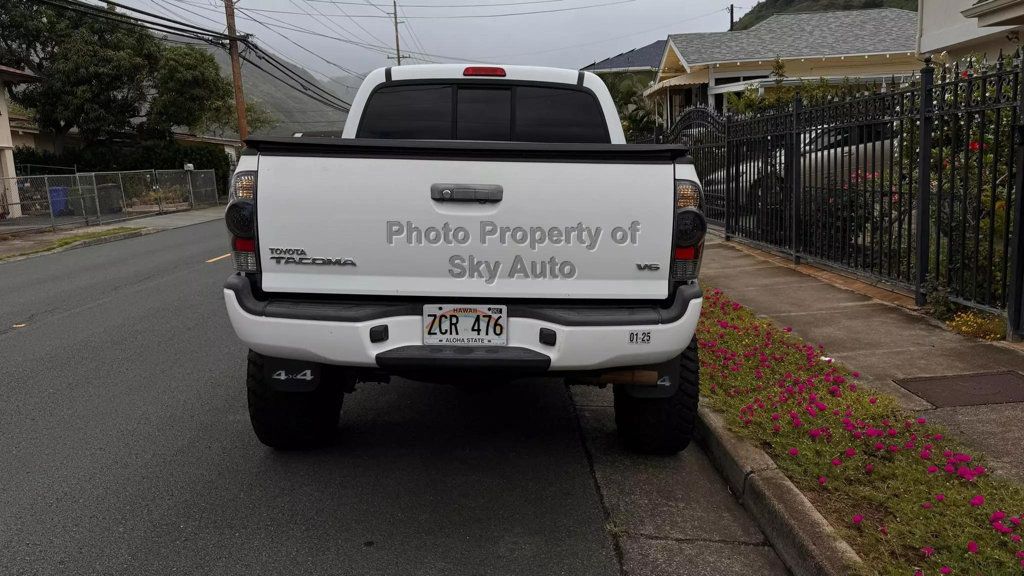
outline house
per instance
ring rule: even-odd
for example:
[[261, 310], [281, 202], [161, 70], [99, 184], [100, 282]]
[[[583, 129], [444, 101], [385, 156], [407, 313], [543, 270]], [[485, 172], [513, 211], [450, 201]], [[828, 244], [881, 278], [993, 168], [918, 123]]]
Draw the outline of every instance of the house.
[[984, 55], [991, 59], [1001, 52], [1011, 53], [1021, 45], [1021, 30], [1024, 25], [1024, 0], [919, 0], [919, 52], [923, 54], [944, 55], [946, 60], [952, 60], [971, 55]]
[[666, 40], [662, 39], [649, 44], [591, 64], [582, 68], [582, 70], [592, 72], [603, 77], [610, 75], [625, 74], [631, 74], [646, 77], [648, 81], [653, 81], [657, 75], [665, 48]]
[[[644, 93], [658, 108], [667, 128], [683, 109], [696, 105], [706, 105], [722, 112], [726, 107], [726, 94], [753, 88], [762, 92], [778, 85], [823, 80], [837, 83], [852, 79], [868, 82], [887, 82], [894, 76], [899, 77], [913, 74], [922, 67], [917, 57], [918, 17], [913, 11], [889, 8], [776, 14], [749, 29], [723, 32], [675, 34], [668, 37], [654, 85]], [[785, 78], [772, 78], [772, 69], [777, 58], [785, 66]]]
[[35, 82], [39, 79], [35, 74], [9, 67], [0, 65], [0, 212], [16, 217], [21, 215], [18, 192], [13, 154], [13, 150], [16, 144], [11, 132], [11, 115], [7, 100], [7, 85]]

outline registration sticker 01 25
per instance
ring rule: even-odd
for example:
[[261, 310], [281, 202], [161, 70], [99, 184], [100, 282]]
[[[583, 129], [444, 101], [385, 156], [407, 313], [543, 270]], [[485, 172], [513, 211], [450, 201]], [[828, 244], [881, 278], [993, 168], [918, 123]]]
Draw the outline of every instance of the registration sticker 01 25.
[[650, 344], [652, 340], [652, 335], [650, 330], [642, 330], [640, 331], [630, 331], [628, 335], [628, 344]]

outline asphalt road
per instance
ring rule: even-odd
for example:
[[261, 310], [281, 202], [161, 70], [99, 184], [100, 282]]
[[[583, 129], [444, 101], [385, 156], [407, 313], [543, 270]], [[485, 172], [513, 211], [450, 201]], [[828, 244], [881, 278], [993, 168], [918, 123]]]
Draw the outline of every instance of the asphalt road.
[[449, 386], [400, 381], [385, 385], [365, 385], [347, 398], [336, 443], [326, 449], [284, 454], [262, 447], [251, 433], [244, 400], [244, 348], [235, 338], [225, 315], [220, 288], [231, 271], [230, 259], [206, 262], [228, 251], [222, 224], [212, 221], [137, 238], [0, 265], [0, 574], [464, 574], [468, 575], [785, 574], [774, 552], [696, 447], [675, 458], [648, 459], [624, 454], [615, 441], [607, 394], [584, 391], [573, 399], [557, 381], [541, 380], [471, 393]]

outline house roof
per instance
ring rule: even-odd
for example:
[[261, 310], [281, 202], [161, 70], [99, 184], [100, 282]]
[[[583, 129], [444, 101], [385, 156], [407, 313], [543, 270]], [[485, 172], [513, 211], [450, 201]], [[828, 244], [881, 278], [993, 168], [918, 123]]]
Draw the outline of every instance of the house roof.
[[655, 70], [659, 68], [664, 51], [666, 40], [659, 40], [652, 43], [591, 64], [581, 69], [593, 72], [610, 71], [628, 71]]
[[730, 32], [678, 34], [669, 36], [670, 41], [688, 65], [786, 58], [872, 54], [917, 51], [917, 12], [891, 8], [775, 14], [750, 29]]
[[0, 81], [17, 82], [35, 82], [39, 80], [39, 76], [33, 73], [6, 66], [0, 65]]

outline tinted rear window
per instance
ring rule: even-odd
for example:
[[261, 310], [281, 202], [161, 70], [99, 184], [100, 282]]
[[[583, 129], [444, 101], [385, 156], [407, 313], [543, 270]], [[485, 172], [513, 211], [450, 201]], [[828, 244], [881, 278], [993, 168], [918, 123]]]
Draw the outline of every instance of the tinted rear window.
[[596, 97], [589, 92], [575, 89], [543, 86], [476, 85], [392, 85], [378, 89], [371, 95], [364, 110], [357, 133], [358, 138], [506, 141], [561, 143], [610, 143], [604, 116]]
[[571, 90], [524, 86], [517, 88], [516, 105], [515, 139], [520, 141], [543, 142], [607, 143], [609, 140], [603, 115], [595, 97], [586, 92]]
[[453, 87], [449, 85], [402, 85], [385, 87], [376, 91], [368, 101], [359, 124], [358, 137], [365, 138], [400, 139], [452, 139]]

